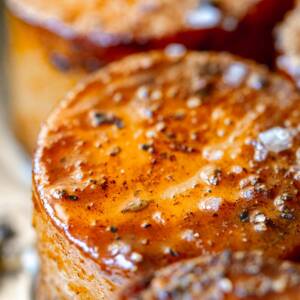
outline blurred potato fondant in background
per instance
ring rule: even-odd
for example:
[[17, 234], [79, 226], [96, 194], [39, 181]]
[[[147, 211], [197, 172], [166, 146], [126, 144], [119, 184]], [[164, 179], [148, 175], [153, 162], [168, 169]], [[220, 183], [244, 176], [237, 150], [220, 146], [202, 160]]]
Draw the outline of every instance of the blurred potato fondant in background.
[[27, 150], [32, 153], [40, 126], [56, 103], [61, 100], [72, 86], [85, 75], [110, 62], [132, 53], [161, 48], [171, 43], [180, 43], [191, 49], [206, 50], [224, 50], [265, 63], [271, 64], [274, 56], [272, 34], [273, 27], [293, 4], [292, 0], [279, 1], [275, 0], [250, 0], [239, 2], [232, 0], [203, 1], [195, 0], [155, 0], [84, 1], [80, 0], [66, 1], [22, 0], [8, 0], [8, 25], [10, 40], [10, 57], [11, 109], [13, 124], [16, 134]]

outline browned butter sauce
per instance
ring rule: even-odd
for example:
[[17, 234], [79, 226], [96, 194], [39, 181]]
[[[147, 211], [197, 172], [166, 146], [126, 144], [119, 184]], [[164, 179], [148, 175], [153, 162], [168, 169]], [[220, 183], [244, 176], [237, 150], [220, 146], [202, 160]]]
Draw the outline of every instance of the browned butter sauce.
[[300, 139], [299, 128], [300, 103], [298, 95], [290, 83], [255, 64], [224, 54], [187, 52], [183, 49], [169, 47], [163, 52], [154, 52], [133, 56], [104, 68], [70, 94], [68, 98], [52, 115], [42, 130], [34, 163], [33, 179], [36, 204], [43, 207], [51, 220], [62, 230], [68, 238], [109, 273], [130, 274], [160, 267], [181, 259], [219, 251], [229, 248], [233, 250], [262, 250], [267, 256], [277, 258], [295, 258], [300, 243], [299, 182]]

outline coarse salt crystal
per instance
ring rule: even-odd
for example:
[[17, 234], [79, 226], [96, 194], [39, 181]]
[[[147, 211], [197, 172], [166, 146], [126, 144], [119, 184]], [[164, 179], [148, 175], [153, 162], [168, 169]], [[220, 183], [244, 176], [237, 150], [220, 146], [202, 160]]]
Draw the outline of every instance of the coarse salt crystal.
[[217, 212], [219, 209], [223, 201], [223, 199], [219, 197], [208, 197], [210, 198], [205, 198], [200, 201], [198, 206], [201, 211]]
[[292, 134], [291, 133], [288, 129], [280, 127], [274, 127], [259, 134], [259, 139], [267, 150], [271, 152], [279, 153], [280, 152], [288, 149], [292, 146], [293, 138]]
[[246, 74], [247, 74], [247, 70], [245, 65], [241, 63], [233, 63], [228, 69], [224, 75], [224, 82], [232, 86], [236, 86], [240, 85], [245, 78]]

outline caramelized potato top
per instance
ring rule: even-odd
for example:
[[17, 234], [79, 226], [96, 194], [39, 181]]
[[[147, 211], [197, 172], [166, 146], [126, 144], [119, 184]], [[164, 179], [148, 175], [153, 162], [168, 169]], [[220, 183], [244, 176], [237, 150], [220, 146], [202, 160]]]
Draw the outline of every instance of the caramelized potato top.
[[34, 194], [37, 206], [46, 211], [53, 222], [65, 232], [67, 238], [99, 263], [103, 269], [124, 274], [160, 267], [180, 259], [193, 257], [226, 249], [239, 250], [262, 250], [267, 256], [295, 258], [300, 242], [300, 197], [298, 191], [300, 182], [300, 136], [299, 132], [300, 100], [292, 84], [280, 77], [269, 73], [265, 68], [244, 60], [225, 54], [185, 52], [184, 48], [171, 46], [164, 51], [132, 56], [101, 70], [72, 92], [48, 120], [41, 132], [35, 157], [33, 175]]
[[[113, 44], [116, 38], [121, 39], [125, 41], [136, 40], [142, 41], [154, 38], [155, 39], [173, 35], [179, 32], [190, 30], [195, 30], [221, 26], [229, 22], [234, 23], [232, 17], [239, 19], [243, 17], [260, 0], [249, 0], [243, 1], [242, 5], [234, 0], [218, 0], [214, 1], [194, 0], [116, 0], [92, 0], [88, 1], [68, 0], [53, 1], [35, 0], [8, 0], [9, 6], [20, 15], [26, 18], [32, 22], [36, 22], [59, 31], [63, 34], [72, 35], [74, 32], [82, 34], [91, 34], [92, 40], [104, 45]], [[230, 16], [232, 20], [227, 20], [225, 16]]]
[[250, 300], [260, 299], [269, 300], [273, 299], [282, 300], [295, 300], [300, 299], [300, 267], [289, 262], [285, 261], [278, 261], [274, 259], [265, 257], [260, 253], [251, 252], [247, 253], [241, 252], [233, 253], [227, 251], [217, 255], [205, 256], [180, 262], [155, 272], [137, 281], [124, 289], [119, 298], [121, 300], [129, 299], [150, 300], [157, 300], [194, 299], [209, 300], [213, 299], [218, 300], [235, 300], [239, 299]]

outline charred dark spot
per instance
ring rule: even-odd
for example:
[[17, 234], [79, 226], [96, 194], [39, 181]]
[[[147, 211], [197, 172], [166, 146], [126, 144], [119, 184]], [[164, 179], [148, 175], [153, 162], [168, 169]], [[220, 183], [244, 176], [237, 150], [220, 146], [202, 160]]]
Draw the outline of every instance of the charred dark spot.
[[249, 220], [249, 212], [247, 210], [243, 210], [240, 214], [239, 216], [242, 223], [243, 222], [248, 222]]

